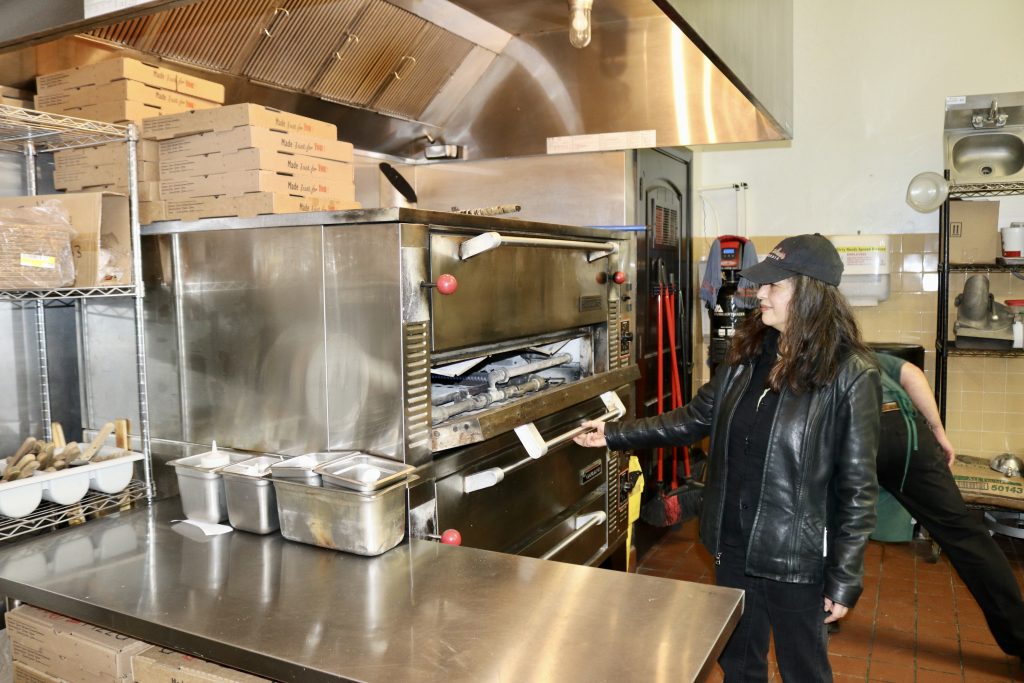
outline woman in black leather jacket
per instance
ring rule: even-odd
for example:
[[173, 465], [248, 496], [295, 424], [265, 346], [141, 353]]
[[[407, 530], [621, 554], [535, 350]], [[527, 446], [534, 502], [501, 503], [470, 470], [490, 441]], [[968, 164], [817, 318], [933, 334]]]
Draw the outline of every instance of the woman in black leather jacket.
[[727, 681], [767, 681], [769, 634], [774, 632], [776, 657], [783, 680], [795, 683], [833, 680], [828, 658], [826, 624], [842, 618], [862, 593], [863, 553], [874, 524], [877, 493], [875, 459], [879, 437], [880, 378], [877, 367], [861, 340], [853, 315], [837, 287], [844, 266], [829, 240], [816, 234], [785, 238], [762, 262], [740, 273], [758, 285], [759, 311], [745, 321], [731, 345], [726, 363], [686, 406], [657, 417], [622, 423], [584, 423], [594, 429], [575, 439], [583, 446], [606, 446], [614, 450], [688, 444], [710, 436], [710, 452], [701, 525], [701, 540], [716, 559], [716, 584], [745, 590], [744, 614], [719, 659]]

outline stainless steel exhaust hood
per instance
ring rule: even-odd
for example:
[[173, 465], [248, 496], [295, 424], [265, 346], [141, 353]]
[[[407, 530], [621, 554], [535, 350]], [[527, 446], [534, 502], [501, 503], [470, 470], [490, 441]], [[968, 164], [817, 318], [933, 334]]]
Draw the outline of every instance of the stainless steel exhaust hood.
[[[0, 63], [4, 73], [18, 73], [23, 87], [36, 74], [101, 59], [114, 50], [190, 69], [226, 84], [229, 100], [258, 102], [337, 122], [341, 136], [364, 149], [416, 159], [432, 141], [461, 146], [467, 159], [545, 153], [553, 140], [585, 145], [600, 144], [599, 135], [639, 135], [659, 146], [671, 146], [775, 140], [791, 137], [791, 42], [773, 40], [768, 48], [782, 54], [777, 75], [783, 98], [760, 98], [703, 42], [710, 58], [698, 49], [701, 38], [674, 6], [662, 7], [647, 0], [595, 0], [592, 16], [593, 41], [581, 51], [569, 46], [567, 4], [561, 0], [523, 0], [513, 3], [486, 0], [156, 0], [137, 2], [99, 0], [7, 0], [0, 11]], [[772, 0], [782, 24], [791, 23], [791, 0]], [[775, 72], [761, 68], [758, 73], [774, 84]], [[120, 11], [100, 14], [105, 6], [120, 6]], [[781, 115], [769, 111], [764, 102], [772, 102]]]

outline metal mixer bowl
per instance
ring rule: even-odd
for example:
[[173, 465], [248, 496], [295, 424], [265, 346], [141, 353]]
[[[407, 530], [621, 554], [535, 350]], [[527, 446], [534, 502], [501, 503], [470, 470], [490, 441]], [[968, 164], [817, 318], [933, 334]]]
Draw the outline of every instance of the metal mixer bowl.
[[1008, 477], [1020, 477], [1023, 469], [1024, 471], [1024, 463], [1021, 459], [1014, 455], [1009, 453], [1004, 453], [993, 458], [990, 462], [990, 467], [994, 470]]

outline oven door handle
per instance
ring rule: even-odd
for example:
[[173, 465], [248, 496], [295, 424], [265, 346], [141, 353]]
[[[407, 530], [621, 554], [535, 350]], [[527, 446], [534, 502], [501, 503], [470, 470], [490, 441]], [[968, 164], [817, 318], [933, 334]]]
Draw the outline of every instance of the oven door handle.
[[[530, 457], [536, 459], [544, 456], [551, 449], [587, 431], [585, 427], [579, 426], [549, 440], [545, 440], [536, 427], [534, 423], [528, 423], [515, 428], [515, 432]], [[608, 391], [601, 394], [601, 398], [608, 411], [592, 420], [604, 422], [621, 418], [626, 412], [625, 406], [614, 391]]]
[[588, 252], [588, 262], [617, 253], [619, 248], [617, 243], [609, 241], [601, 242], [593, 242], [547, 238], [510, 236], [491, 231], [470, 238], [461, 243], [459, 249], [459, 259], [464, 261], [475, 256], [505, 245], [583, 250]]
[[[533, 422], [514, 429], [529, 457], [506, 467], [492, 467], [463, 477], [463, 493], [468, 493], [492, 487], [502, 482], [506, 474], [516, 470], [543, 456], [552, 448], [565, 442], [587, 430], [581, 426], [573, 429], [545, 442]], [[626, 414], [626, 408], [616, 392], [608, 391], [600, 395], [608, 411], [593, 420], [605, 422], [619, 418]]]
[[593, 527], [606, 522], [607, 516], [604, 511], [597, 511], [587, 514], [579, 515], [574, 519], [575, 530], [568, 536], [538, 558], [546, 560], [550, 559], [574, 542]]

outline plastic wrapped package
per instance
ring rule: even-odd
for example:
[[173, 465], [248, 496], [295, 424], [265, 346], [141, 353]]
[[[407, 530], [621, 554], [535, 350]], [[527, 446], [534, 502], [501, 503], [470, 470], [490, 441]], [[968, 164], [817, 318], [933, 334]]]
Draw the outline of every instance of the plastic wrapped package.
[[0, 210], [0, 289], [7, 290], [34, 289], [44, 289], [73, 286], [75, 280], [75, 269], [72, 248], [72, 241], [76, 234], [70, 223], [68, 214], [59, 201], [51, 201], [37, 206]]

